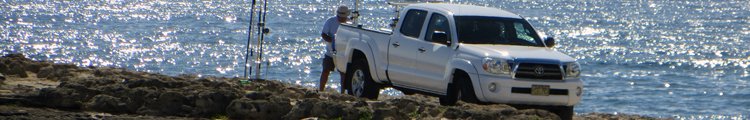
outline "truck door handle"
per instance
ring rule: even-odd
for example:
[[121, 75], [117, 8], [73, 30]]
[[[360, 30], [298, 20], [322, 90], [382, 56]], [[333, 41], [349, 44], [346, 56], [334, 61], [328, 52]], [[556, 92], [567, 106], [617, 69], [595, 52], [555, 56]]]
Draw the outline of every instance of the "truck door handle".
[[421, 53], [423, 53], [427, 50], [423, 48], [419, 48], [418, 51]]
[[398, 43], [393, 43], [392, 45], [395, 47], [399, 47], [401, 45]]

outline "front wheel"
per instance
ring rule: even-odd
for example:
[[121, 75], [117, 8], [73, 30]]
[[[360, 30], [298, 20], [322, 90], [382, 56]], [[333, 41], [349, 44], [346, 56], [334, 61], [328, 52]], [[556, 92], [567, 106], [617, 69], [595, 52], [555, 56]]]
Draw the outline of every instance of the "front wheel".
[[572, 120], [575, 113], [574, 110], [574, 106], [561, 106], [557, 108], [557, 110], [553, 111], [563, 120]]
[[461, 95], [460, 99], [463, 101], [470, 103], [481, 104], [481, 103], [476, 96], [476, 93], [474, 92], [474, 88], [468, 75], [462, 74], [457, 74], [453, 79], [453, 81], [461, 88], [457, 88], [460, 89]]
[[455, 105], [457, 101], [461, 98], [461, 94], [460, 90], [456, 84], [454, 83], [449, 83], [447, 88], [446, 95], [440, 96], [439, 99], [440, 105], [447, 106], [451, 106]]
[[353, 64], [351, 73], [349, 70], [346, 74], [346, 78], [348, 78], [349, 82], [349, 89], [348, 93], [355, 96], [360, 97], [371, 99], [377, 99], [379, 94], [380, 89], [379, 88], [379, 84], [373, 81], [368, 68], [367, 63], [365, 60], [359, 60]]

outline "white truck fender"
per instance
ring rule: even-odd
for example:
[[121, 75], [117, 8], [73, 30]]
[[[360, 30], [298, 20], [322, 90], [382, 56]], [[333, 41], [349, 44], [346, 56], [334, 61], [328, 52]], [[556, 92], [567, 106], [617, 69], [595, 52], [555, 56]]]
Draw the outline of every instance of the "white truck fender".
[[[372, 78], [375, 82], [382, 83], [380, 78], [381, 78], [379, 74], [378, 73], [378, 67], [375, 63], [378, 61], [375, 61], [374, 54], [370, 43], [366, 42], [369, 40], [361, 40], [364, 39], [373, 39], [366, 36], [360, 36], [364, 38], [361, 39], [353, 38], [349, 41], [347, 46], [348, 46], [353, 49], [348, 49], [345, 56], [349, 56], [348, 61], [347, 63], [351, 64], [353, 60], [353, 56], [355, 49], [361, 51], [365, 56], [368, 63], [368, 66], [370, 74]], [[347, 66], [343, 68], [347, 70]]]
[[[481, 89], [480, 80], [478, 70], [472, 65], [471, 61], [464, 59], [463, 59], [458, 58], [451, 61], [452, 70], [454, 70], [450, 73], [455, 73], [456, 71], [455, 70], [457, 69], [465, 71], [469, 76], [471, 80], [472, 85], [476, 95], [475, 96], [481, 101], [486, 101], [485, 97], [484, 97]], [[449, 76], [448, 79], [449, 79], [453, 78]]]

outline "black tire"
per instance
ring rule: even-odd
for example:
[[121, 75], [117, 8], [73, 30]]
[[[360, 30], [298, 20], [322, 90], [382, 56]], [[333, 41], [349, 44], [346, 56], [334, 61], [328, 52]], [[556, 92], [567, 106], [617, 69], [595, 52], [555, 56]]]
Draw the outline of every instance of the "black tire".
[[407, 91], [401, 91], [403, 94], [408, 95], [412, 95], [417, 94], [415, 92]]
[[351, 84], [349, 79], [348, 79], [346, 75], [348, 74], [341, 72], [340, 74], [342, 78], [341, 85], [344, 92], [344, 93], [341, 94], [347, 94], [351, 93], [348, 91], [351, 91], [350, 87], [350, 83]]
[[380, 89], [380, 85], [372, 80], [366, 60], [359, 59], [353, 62], [355, 63], [350, 66], [352, 69], [345, 74], [348, 82], [348, 94], [353, 95], [359, 97], [371, 99], [377, 99], [379, 95]]
[[558, 109], [554, 111], [561, 119], [562, 120], [572, 120], [575, 113], [574, 108], [574, 106], [561, 106], [557, 108]]
[[476, 96], [476, 92], [475, 94], [473, 85], [469, 76], [462, 73], [458, 74], [457, 73], [453, 79], [453, 81], [457, 83], [461, 86], [460, 90], [461, 94], [461, 100], [466, 102], [471, 103], [480, 104], [480, 102]]
[[454, 106], [459, 99], [460, 95], [460, 90], [455, 83], [449, 83], [447, 87], [446, 95], [440, 96], [439, 99], [440, 105], [447, 106]]

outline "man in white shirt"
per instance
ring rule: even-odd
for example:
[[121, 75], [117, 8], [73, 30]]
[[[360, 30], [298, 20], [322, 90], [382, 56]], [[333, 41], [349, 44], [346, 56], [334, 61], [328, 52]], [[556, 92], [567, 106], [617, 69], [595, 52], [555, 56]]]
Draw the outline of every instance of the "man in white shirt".
[[[324, 91], [330, 72], [334, 70], [333, 53], [335, 51], [333, 43], [335, 40], [335, 35], [340, 23], [344, 23], [348, 21], [348, 17], [350, 12], [347, 6], [339, 6], [336, 12], [336, 16], [331, 18], [327, 19], [323, 27], [321, 35], [322, 39], [326, 42], [326, 51], [325, 56], [323, 60], [323, 70], [321, 74], [320, 80], [319, 91]], [[340, 72], [342, 82], [341, 92], [344, 93], [345, 91], [344, 86], [344, 75]]]

